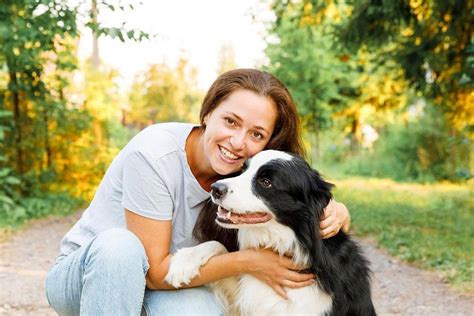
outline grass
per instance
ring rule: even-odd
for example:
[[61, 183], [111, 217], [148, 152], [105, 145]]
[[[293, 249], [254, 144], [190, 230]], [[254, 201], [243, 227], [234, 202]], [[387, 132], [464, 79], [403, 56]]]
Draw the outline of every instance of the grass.
[[437, 271], [455, 288], [464, 292], [474, 292], [474, 183], [460, 185], [447, 183], [427, 184], [399, 183], [388, 179], [359, 178], [341, 179], [333, 181], [336, 185], [334, 193], [337, 199], [345, 203], [351, 212], [352, 220], [352, 228], [358, 236], [369, 235], [373, 237], [393, 255], [424, 268]]

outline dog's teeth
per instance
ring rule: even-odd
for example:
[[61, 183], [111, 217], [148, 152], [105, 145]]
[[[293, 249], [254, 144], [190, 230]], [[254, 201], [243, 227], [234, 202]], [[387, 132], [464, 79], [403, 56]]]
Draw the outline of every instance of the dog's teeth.
[[227, 214], [226, 218], [229, 219], [230, 219], [232, 214], [230, 210]]

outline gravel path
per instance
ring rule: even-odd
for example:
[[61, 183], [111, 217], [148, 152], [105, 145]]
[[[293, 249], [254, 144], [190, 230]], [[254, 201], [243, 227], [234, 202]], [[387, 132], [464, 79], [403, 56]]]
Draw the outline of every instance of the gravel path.
[[[78, 218], [80, 214], [75, 214], [66, 218], [38, 220], [27, 228], [11, 237], [8, 241], [0, 243], [0, 315], [55, 315], [48, 305], [44, 293], [44, 282], [45, 276], [57, 253], [60, 239]], [[437, 275], [402, 263], [391, 257], [384, 251], [376, 248], [374, 242], [367, 240], [361, 240], [364, 249], [372, 264], [373, 275], [373, 298], [378, 315], [474, 315], [474, 295], [461, 295], [450, 290]]]

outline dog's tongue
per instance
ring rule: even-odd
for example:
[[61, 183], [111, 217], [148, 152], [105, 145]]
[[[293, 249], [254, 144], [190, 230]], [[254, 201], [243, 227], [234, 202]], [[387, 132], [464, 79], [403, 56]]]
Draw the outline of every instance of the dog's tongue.
[[221, 207], [219, 207], [218, 216], [223, 219], [226, 219], [230, 221], [234, 224], [249, 224], [260, 223], [265, 222], [271, 219], [271, 215], [267, 213], [263, 212], [248, 213], [244, 214], [234, 213], [230, 212], [225, 209]]

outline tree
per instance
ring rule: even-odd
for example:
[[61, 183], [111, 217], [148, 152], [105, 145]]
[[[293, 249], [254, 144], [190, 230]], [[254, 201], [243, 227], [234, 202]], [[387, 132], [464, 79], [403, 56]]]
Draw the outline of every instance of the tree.
[[153, 65], [142, 75], [138, 76], [133, 84], [129, 97], [129, 110], [127, 113], [127, 123], [139, 128], [142, 128], [153, 123], [171, 121], [190, 121], [197, 122], [198, 118], [199, 102], [202, 96], [202, 92], [196, 89], [197, 74], [195, 69], [189, 65], [187, 60], [182, 57], [178, 62], [176, 68], [172, 68], [165, 64]]
[[360, 88], [358, 84], [362, 65], [355, 60], [333, 49], [333, 36], [330, 35], [330, 31], [333, 27], [332, 22], [319, 23], [302, 20], [299, 15], [301, 10], [305, 10], [303, 4], [299, 2], [284, 3], [284, 1], [275, 1], [273, 7], [277, 17], [270, 30], [269, 43], [266, 53], [270, 60], [267, 69], [281, 79], [289, 89], [295, 100], [306, 127], [313, 137], [311, 144], [315, 158], [319, 160], [319, 138], [320, 132], [332, 125], [333, 115], [343, 112], [350, 115], [355, 121], [353, 135], [357, 132], [356, 128], [360, 125], [358, 111], [353, 100], [360, 95]]
[[[46, 191], [52, 187], [61, 188], [57, 174], [59, 166], [63, 166], [72, 143], [89, 127], [90, 117], [86, 110], [79, 105], [71, 103], [66, 96], [73, 70], [77, 68], [75, 53], [78, 36], [77, 22], [88, 1], [82, 1], [76, 7], [65, 0], [5, 0], [0, 5], [0, 79], [0, 100], [0, 135], [2, 140], [0, 176], [7, 174], [20, 180], [22, 184], [13, 189], [0, 185], [0, 197], [5, 195], [18, 201], [20, 197], [25, 197], [39, 191]], [[138, 40], [149, 36], [142, 32], [128, 29], [124, 27], [104, 27], [96, 21], [86, 23], [96, 34], [117, 37], [121, 40], [129, 39]], [[105, 1], [99, 1], [99, 8], [127, 10], [122, 4], [113, 5]], [[14, 197], [15, 190], [19, 195]]]
[[[404, 80], [421, 95], [442, 107], [448, 120], [454, 128], [460, 131], [474, 124], [474, 111], [471, 105], [474, 100], [472, 92], [474, 73], [474, 42], [473, 38], [473, 0], [394, 1], [386, 0], [358, 0], [344, 6], [345, 16], [336, 26], [333, 33], [338, 42], [340, 49], [346, 49], [349, 53], [356, 54], [360, 49], [379, 50], [373, 57], [373, 62], [379, 66], [387, 68], [387, 62], [395, 61], [401, 68], [400, 78]], [[335, 4], [331, 0], [304, 0], [302, 5], [310, 10], [300, 9], [298, 15], [299, 20], [324, 18], [326, 13]]]
[[[329, 21], [333, 27], [326, 29], [334, 39], [334, 49], [346, 54], [351, 59], [359, 59], [363, 52], [372, 52], [368, 56], [372, 68], [379, 73], [387, 72], [397, 82], [402, 82], [403, 94], [410, 96], [412, 90], [414, 98], [425, 99], [427, 107], [436, 106], [438, 110], [426, 109], [426, 113], [440, 113], [449, 128], [449, 138], [450, 154], [439, 158], [452, 167], [449, 172], [443, 172], [453, 177], [466, 163], [466, 149], [474, 124], [474, 96], [472, 92], [473, 84], [474, 41], [472, 37], [473, 31], [473, 0], [451, 0], [416, 1], [410, 0], [395, 1], [383, 0], [358, 0], [345, 3], [328, 0], [307, 0], [303, 1], [277, 1], [276, 12], [284, 12], [287, 6], [297, 7], [292, 18], [302, 25], [323, 25]], [[428, 155], [439, 155], [434, 152]]]

